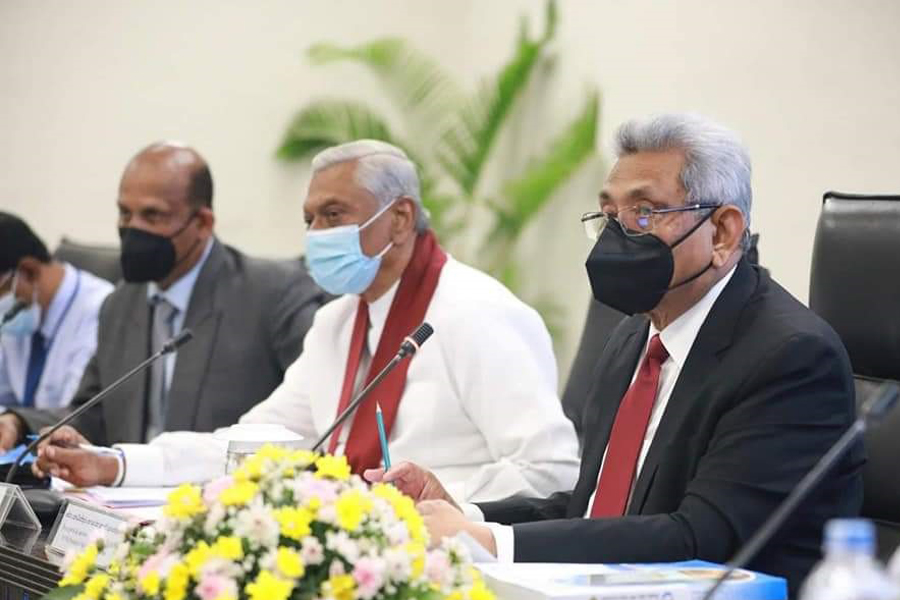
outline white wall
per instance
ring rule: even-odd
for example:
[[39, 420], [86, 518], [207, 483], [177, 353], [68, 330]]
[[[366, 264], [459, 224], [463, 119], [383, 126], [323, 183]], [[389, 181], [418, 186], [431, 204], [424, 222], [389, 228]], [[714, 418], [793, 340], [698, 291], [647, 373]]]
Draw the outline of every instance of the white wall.
[[[510, 53], [520, 12], [528, 12], [537, 26], [544, 4], [539, 0], [264, 1], [0, 0], [0, 206], [26, 217], [51, 243], [64, 234], [86, 241], [115, 242], [114, 202], [118, 178], [127, 158], [148, 142], [164, 138], [182, 139], [197, 147], [210, 161], [216, 184], [216, 208], [220, 237], [252, 253], [277, 257], [299, 253], [304, 245], [300, 205], [307, 180], [305, 170], [276, 162], [272, 153], [293, 110], [312, 96], [346, 94], [376, 98], [377, 87], [355, 67], [315, 69], [304, 64], [303, 49], [319, 40], [353, 43], [384, 35], [402, 35], [433, 54], [469, 85], [491, 72]], [[602, 140], [606, 143], [615, 124], [628, 117], [659, 111], [694, 110], [717, 118], [742, 133], [755, 163], [754, 229], [762, 233], [761, 259], [787, 288], [805, 301], [812, 241], [821, 195], [827, 189], [900, 192], [900, 35], [900, 3], [890, 0], [633, 1], [565, 0], [560, 3], [558, 86], [546, 99], [550, 122], [533, 124], [536, 139], [558, 127], [574, 109], [574, 100], [589, 81], [603, 88]], [[575, 181], [528, 235], [521, 254], [534, 265], [534, 285], [557, 291], [571, 314], [560, 363], [567, 365], [578, 334], [588, 289], [582, 266], [587, 249], [578, 230], [577, 215], [592, 206], [600, 183], [596, 168]]]

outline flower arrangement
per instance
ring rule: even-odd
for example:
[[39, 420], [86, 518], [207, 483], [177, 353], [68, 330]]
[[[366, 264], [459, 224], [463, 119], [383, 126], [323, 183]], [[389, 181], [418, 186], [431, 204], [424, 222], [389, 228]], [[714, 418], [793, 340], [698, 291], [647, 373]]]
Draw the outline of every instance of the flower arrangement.
[[148, 527], [130, 529], [106, 568], [96, 565], [102, 543], [92, 544], [70, 562], [60, 586], [67, 586], [77, 600], [244, 600], [410, 600], [493, 600], [493, 595], [487, 590], [463, 547], [447, 540], [439, 548], [428, 550], [428, 532], [412, 500], [388, 484], [369, 487], [358, 477], [351, 475], [346, 459], [268, 445], [246, 460], [233, 474], [201, 487], [183, 484], [170, 495], [163, 519]]

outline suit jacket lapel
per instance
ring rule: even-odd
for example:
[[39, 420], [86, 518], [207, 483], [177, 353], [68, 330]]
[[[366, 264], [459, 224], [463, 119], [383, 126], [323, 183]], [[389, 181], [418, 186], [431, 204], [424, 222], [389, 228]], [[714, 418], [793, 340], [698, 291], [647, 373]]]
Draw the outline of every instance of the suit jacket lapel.
[[226, 265], [228, 258], [225, 250], [218, 241], [214, 239], [212, 248], [206, 262], [200, 272], [193, 289], [182, 329], [192, 329], [195, 338], [178, 351], [172, 381], [167, 400], [166, 429], [171, 431], [194, 430], [197, 409], [216, 340], [221, 318], [221, 310], [218, 303], [217, 288], [220, 272]]
[[[122, 302], [123, 306], [133, 307], [121, 339], [112, 341], [116, 344], [118, 356], [112, 363], [118, 365], [118, 372], [110, 373], [104, 377], [104, 384], [110, 383], [149, 357], [150, 346], [149, 337], [150, 315], [146, 284], [129, 284], [129, 298]], [[134, 377], [122, 387], [116, 395], [104, 403], [104, 413], [108, 422], [124, 423], [125, 440], [143, 440], [146, 421], [146, 396], [149, 370], [143, 374]], [[121, 440], [110, 440], [116, 442]]]
[[685, 363], [681, 370], [637, 480], [628, 509], [628, 514], [639, 514], [644, 504], [657, 467], [666, 450], [685, 427], [684, 421], [693, 405], [702, 395], [702, 391], [719, 363], [718, 355], [731, 344], [735, 325], [749, 298], [757, 286], [758, 278], [753, 267], [743, 258], [738, 264], [735, 274], [717, 299], [700, 329]]
[[584, 515], [591, 495], [596, 488], [600, 467], [619, 405], [630, 384], [639, 356], [645, 344], [649, 322], [645, 317], [634, 316], [621, 326], [625, 328], [621, 341], [605, 349], [601, 360], [598, 365], [594, 383], [591, 387], [589, 405], [584, 425], [586, 443], [582, 456], [581, 472], [568, 509], [570, 517], [580, 517]]

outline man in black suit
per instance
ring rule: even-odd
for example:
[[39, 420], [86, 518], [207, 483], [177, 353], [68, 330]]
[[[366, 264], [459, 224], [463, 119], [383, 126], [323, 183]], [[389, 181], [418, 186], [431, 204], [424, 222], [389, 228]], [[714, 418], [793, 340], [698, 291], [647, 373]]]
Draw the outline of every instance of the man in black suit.
[[[154, 352], [166, 340], [184, 329], [192, 329], [193, 340], [143, 374], [133, 378], [72, 424], [79, 433], [96, 445], [146, 441], [165, 430], [211, 431], [236, 422], [239, 416], [270, 394], [281, 383], [286, 369], [299, 355], [314, 314], [327, 298], [298, 260], [280, 262], [251, 258], [220, 242], [214, 234], [215, 217], [212, 208], [213, 183], [206, 161], [194, 150], [175, 143], [157, 143], [141, 151], [128, 164], [121, 179], [117, 204], [124, 280], [100, 308], [97, 351], [89, 363], [69, 410], [75, 409]], [[61, 413], [18, 408], [0, 416], [0, 428], [13, 432], [5, 437], [14, 440], [55, 421]], [[118, 470], [115, 459], [103, 463], [113, 472]]]
[[[596, 299], [632, 316], [619, 324], [597, 361], [592, 389], [582, 418], [585, 441], [579, 480], [574, 490], [542, 499], [514, 498], [465, 508], [454, 507], [433, 475], [409, 463], [365, 473], [368, 479], [392, 481], [418, 500], [434, 539], [466, 530], [504, 561], [645, 562], [702, 559], [723, 563], [735, 553], [854, 419], [854, 393], [848, 356], [834, 331], [745, 258], [751, 200], [749, 157], [730, 132], [697, 116], [665, 115], [648, 120], [627, 122], [617, 133], [618, 159], [600, 195], [600, 211], [581, 218], [597, 242], [585, 264]], [[786, 577], [794, 591], [818, 558], [821, 531], [826, 519], [857, 515], [861, 504], [861, 445], [836, 469], [750, 565], [754, 569]]]

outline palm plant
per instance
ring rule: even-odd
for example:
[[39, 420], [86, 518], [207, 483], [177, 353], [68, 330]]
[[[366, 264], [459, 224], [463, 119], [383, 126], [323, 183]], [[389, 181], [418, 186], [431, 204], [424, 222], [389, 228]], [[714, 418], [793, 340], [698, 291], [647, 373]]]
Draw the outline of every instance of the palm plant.
[[[551, 200], [557, 190], [594, 154], [600, 93], [590, 88], [576, 114], [542, 151], [521, 164], [504, 165], [499, 186], [489, 190], [485, 172], [491, 160], [497, 160], [497, 140], [503, 130], [511, 126], [512, 117], [540, 65], [550, 63], [548, 46], [556, 33], [557, 11], [555, 1], [547, 2], [543, 32], [532, 39], [526, 18], [522, 17], [515, 51], [495, 76], [483, 81], [473, 93], [468, 93], [434, 60], [399, 38], [377, 39], [351, 48], [321, 42], [308, 49], [308, 58], [316, 66], [351, 60], [372, 72], [397, 109], [393, 120], [385, 117], [363, 102], [338, 98], [317, 98], [301, 108], [291, 120], [277, 153], [279, 160], [304, 161], [328, 146], [363, 138], [383, 140], [403, 148], [420, 169], [423, 202], [430, 213], [431, 223], [443, 243], [464, 260], [491, 273], [517, 293], [520, 287], [515, 248], [522, 232]], [[560, 313], [551, 300], [540, 298], [523, 298], [540, 309], [552, 332]]]

